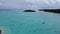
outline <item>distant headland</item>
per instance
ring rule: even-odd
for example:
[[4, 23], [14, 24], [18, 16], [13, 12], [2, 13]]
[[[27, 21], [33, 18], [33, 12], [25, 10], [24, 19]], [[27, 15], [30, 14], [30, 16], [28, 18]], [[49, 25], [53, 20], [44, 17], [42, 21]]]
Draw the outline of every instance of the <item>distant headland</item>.
[[60, 9], [39, 9], [39, 11], [49, 12], [56, 13], [60, 13]]

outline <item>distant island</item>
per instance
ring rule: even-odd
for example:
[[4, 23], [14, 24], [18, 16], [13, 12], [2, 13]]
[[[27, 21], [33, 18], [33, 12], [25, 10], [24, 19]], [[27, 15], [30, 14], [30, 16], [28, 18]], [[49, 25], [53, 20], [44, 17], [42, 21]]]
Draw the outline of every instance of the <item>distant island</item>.
[[50, 12], [56, 13], [60, 13], [60, 9], [39, 9], [39, 11]]
[[24, 10], [24, 12], [35, 12], [35, 10]]

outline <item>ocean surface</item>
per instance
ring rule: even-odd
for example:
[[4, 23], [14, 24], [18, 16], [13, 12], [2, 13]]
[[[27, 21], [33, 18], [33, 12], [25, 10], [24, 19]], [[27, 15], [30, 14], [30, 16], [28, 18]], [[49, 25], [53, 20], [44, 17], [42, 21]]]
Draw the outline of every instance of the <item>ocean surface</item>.
[[5, 11], [0, 11], [0, 29], [2, 30], [2, 34], [60, 34], [60, 14], [52, 13], [40, 11], [32, 12], [24, 12], [24, 10], [10, 10], [12, 11], [8, 10], [3, 10]]

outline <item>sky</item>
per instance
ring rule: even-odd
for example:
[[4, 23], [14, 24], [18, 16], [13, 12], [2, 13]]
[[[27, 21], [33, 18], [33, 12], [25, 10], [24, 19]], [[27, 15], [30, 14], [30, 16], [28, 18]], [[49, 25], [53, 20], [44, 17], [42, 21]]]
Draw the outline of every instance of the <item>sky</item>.
[[0, 9], [40, 9], [53, 8], [60, 8], [60, 0], [0, 0]]

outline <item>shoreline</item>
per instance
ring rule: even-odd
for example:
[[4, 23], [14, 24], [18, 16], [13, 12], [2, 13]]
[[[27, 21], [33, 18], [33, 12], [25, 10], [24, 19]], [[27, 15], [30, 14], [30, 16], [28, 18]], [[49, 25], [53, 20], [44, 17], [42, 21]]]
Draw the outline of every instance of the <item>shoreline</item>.
[[3, 27], [0, 27], [1, 33], [1, 34], [5, 34], [3, 33], [5, 32]]

